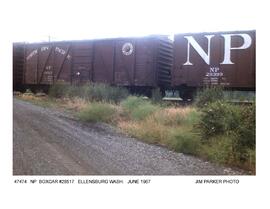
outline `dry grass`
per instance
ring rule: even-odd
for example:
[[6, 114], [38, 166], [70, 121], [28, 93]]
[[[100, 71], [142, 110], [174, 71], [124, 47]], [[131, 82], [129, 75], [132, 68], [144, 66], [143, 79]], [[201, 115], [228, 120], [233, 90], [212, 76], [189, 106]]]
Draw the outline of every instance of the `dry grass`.
[[[165, 107], [145, 101], [140, 98], [130, 97], [119, 105], [106, 102], [91, 102], [79, 97], [52, 99], [46, 97], [38, 97], [31, 93], [20, 94], [15, 97], [43, 106], [50, 107], [59, 107], [68, 110], [72, 113], [76, 113], [79, 119], [90, 122], [104, 122], [112, 124], [116, 126], [125, 133], [131, 136], [151, 144], [157, 144], [165, 146], [172, 150], [183, 153], [199, 156], [221, 164], [234, 166], [248, 170], [255, 174], [256, 156], [255, 150], [247, 150], [242, 157], [249, 159], [244, 162], [237, 160], [239, 158], [231, 157], [240, 153], [231, 150], [233, 140], [231, 136], [223, 135], [213, 138], [213, 142], [205, 143], [202, 142], [203, 139], [195, 126], [201, 119], [201, 113], [195, 107]], [[135, 117], [132, 113], [137, 114]]]
[[173, 107], [169, 107], [171, 108], [166, 108], [156, 112], [151, 116], [155, 122], [155, 123], [159, 123], [164, 125], [167, 126], [178, 126], [185, 123], [185, 122], [187, 118], [191, 112], [195, 111], [195, 109], [190, 107], [183, 107], [179, 108]]
[[[180, 107], [157, 108], [153, 105], [157, 110], [140, 120], [137, 120], [129, 116], [122, 105], [118, 105], [107, 103], [92, 103], [82, 98], [77, 97], [69, 98], [59, 98], [53, 100], [47, 97], [37, 97], [33, 94], [22, 94], [21, 98], [25, 100], [32, 101], [39, 104], [54, 103], [57, 107], [69, 110], [75, 113], [81, 113], [80, 118], [87, 117], [91, 121], [95, 122], [100, 120], [114, 124], [120, 128], [124, 132], [132, 136], [142, 140], [148, 143], [159, 144], [173, 148], [175, 140], [175, 136], [183, 130], [190, 130], [190, 124], [187, 123], [186, 120], [192, 112], [197, 111], [191, 107]], [[104, 119], [105, 115], [110, 115], [110, 117]]]
[[103, 122], [112, 123], [116, 115], [118, 114], [115, 108], [115, 105], [114, 105], [107, 103], [97, 102], [93, 102], [95, 103], [88, 103], [88, 104], [85, 108], [78, 112], [77, 116], [80, 119], [87, 122]]
[[41, 97], [34, 95], [36, 94], [29, 93], [26, 93], [16, 96], [18, 98], [22, 99], [22, 100], [31, 102], [37, 105], [39, 105], [45, 107], [54, 106], [55, 104], [56, 103], [52, 101], [46, 96]]
[[150, 143], [158, 144], [168, 146], [172, 146], [176, 133], [179, 134], [179, 130], [184, 130], [189, 129], [190, 125], [186, 123], [186, 119], [191, 112], [195, 111], [194, 108], [188, 107], [179, 108], [173, 107], [161, 109], [153, 114], [140, 121], [132, 120], [122, 120], [118, 121], [118, 126], [123, 132], [127, 133], [132, 136], [143, 140]]
[[60, 104], [62, 103], [63, 107], [69, 110], [73, 110], [77, 112], [77, 111], [81, 111], [81, 110], [86, 108], [88, 104], [88, 102], [84, 99], [77, 97], [73, 98], [69, 98], [60, 99], [58, 100], [62, 101]]
[[154, 124], [153, 126], [153, 121], [149, 119], [140, 122], [136, 121], [122, 121], [118, 123], [118, 127], [124, 132], [129, 134], [129, 135], [150, 143], [157, 144], [165, 145], [169, 137], [169, 133], [165, 126], [160, 124]]
[[25, 93], [18, 96], [19, 97], [24, 100], [25, 100], [34, 101], [32, 100], [37, 101], [41, 101], [45, 99], [41, 97], [37, 97], [33, 94]]

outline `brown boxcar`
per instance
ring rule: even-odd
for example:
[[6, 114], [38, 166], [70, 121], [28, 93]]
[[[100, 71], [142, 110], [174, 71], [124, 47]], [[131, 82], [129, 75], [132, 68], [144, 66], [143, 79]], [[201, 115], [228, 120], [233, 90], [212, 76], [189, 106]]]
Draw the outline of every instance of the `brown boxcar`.
[[199, 87], [214, 85], [221, 85], [228, 89], [249, 90], [255, 90], [255, 55], [256, 33], [255, 31], [235, 31], [231, 32], [199, 33], [178, 34], [174, 36], [174, 66], [172, 72], [172, 87], [179, 89], [182, 93], [181, 97], [192, 97], [192, 91]]
[[13, 88], [14, 90], [18, 90], [22, 88], [23, 80], [24, 65], [25, 53], [25, 44], [23, 43], [15, 43], [17, 44], [13, 44]]
[[172, 41], [165, 36], [151, 36], [140, 38], [128, 38], [106, 39], [95, 40], [73, 41], [38, 43], [25, 44], [25, 56], [23, 84], [30, 85], [50, 85], [59, 82], [67, 82], [71, 84], [77, 84], [89, 82], [98, 82], [107, 83], [112, 85], [132, 87], [146, 87], [155, 88], [153, 87], [167, 88], [171, 82], [171, 69], [173, 60], [172, 47]]

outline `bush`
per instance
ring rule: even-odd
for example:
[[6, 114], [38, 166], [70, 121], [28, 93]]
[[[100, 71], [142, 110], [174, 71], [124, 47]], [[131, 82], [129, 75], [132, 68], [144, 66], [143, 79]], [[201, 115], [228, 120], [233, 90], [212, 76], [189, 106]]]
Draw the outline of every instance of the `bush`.
[[159, 110], [159, 107], [154, 105], [149, 102], [144, 102], [146, 103], [141, 104], [136, 108], [131, 111], [131, 115], [133, 119], [137, 120], [141, 120], [147, 117], [155, 112]]
[[224, 91], [224, 98], [229, 101], [235, 100], [233, 101], [251, 101], [251, 102], [255, 100], [255, 92], [251, 91], [240, 91], [234, 90], [232, 91]]
[[190, 154], [197, 155], [201, 145], [201, 142], [199, 136], [193, 133], [189, 130], [180, 130], [182, 131], [178, 131], [171, 143], [170, 146], [173, 150], [186, 154]]
[[190, 112], [187, 113], [186, 117], [184, 117], [184, 119], [183, 123], [187, 125], [193, 126], [193, 127], [197, 125], [200, 120], [200, 114], [201, 116], [200, 112], [196, 111], [198, 110], [192, 109], [191, 108]]
[[136, 108], [141, 104], [145, 103], [145, 101], [142, 97], [130, 96], [128, 98], [123, 101], [122, 101], [121, 105], [124, 109], [125, 111], [130, 112]]
[[202, 114], [201, 119], [199, 123], [199, 127], [200, 127], [204, 136], [207, 137], [216, 135], [220, 135], [224, 134], [229, 131], [233, 131], [233, 130], [237, 129], [241, 121], [240, 110], [238, 106], [229, 104], [221, 101], [217, 101], [207, 105], [207, 106], [202, 109]]
[[237, 135], [237, 140], [238, 148], [244, 147], [255, 148], [255, 105], [247, 106], [243, 106], [235, 105], [220, 101], [218, 101], [208, 105], [208, 106], [202, 109], [201, 119], [198, 126], [199, 126], [205, 138], [208, 138], [212, 136], [221, 135]]
[[211, 103], [219, 100], [223, 100], [224, 99], [223, 88], [219, 86], [214, 86], [216, 87], [208, 87], [204, 89], [201, 91], [197, 92], [197, 94], [195, 100], [195, 105], [200, 108], [204, 107]]
[[64, 83], [57, 83], [53, 85], [52, 85], [49, 90], [49, 94], [48, 92], [49, 97], [58, 98], [65, 97], [68, 91], [69, 85]]
[[254, 149], [247, 149], [246, 151], [247, 153], [246, 158], [247, 156], [246, 164], [246, 168], [250, 170], [254, 173], [255, 173], [256, 167], [256, 153]]
[[127, 89], [122, 88], [118, 87], [113, 87], [106, 84], [98, 83], [90, 84], [79, 86], [74, 86], [67, 84], [58, 83], [50, 87], [49, 94], [49, 96], [58, 98], [63, 97], [70, 97], [68, 98], [78, 97], [91, 101], [101, 101], [112, 102], [117, 103], [126, 98], [127, 98], [128, 94], [128, 93]]
[[219, 135], [221, 136], [216, 136], [209, 139], [207, 143], [202, 144], [201, 151], [200, 150], [201, 155], [205, 157], [211, 161], [226, 165], [237, 166], [251, 171], [255, 174], [255, 166], [256, 162], [255, 149], [251, 149], [244, 146], [240, 147], [239, 146], [239, 139], [237, 135]]
[[78, 117], [82, 120], [88, 122], [111, 122], [116, 113], [116, 111], [114, 107], [112, 105], [104, 103], [93, 103], [89, 105], [89, 106], [78, 113]]
[[148, 143], [155, 144], [160, 144], [164, 145], [168, 143], [169, 137], [168, 131], [167, 127], [164, 126], [160, 124], [155, 124], [153, 120], [152, 121], [150, 117], [145, 120], [141, 121], [123, 121], [119, 123], [120, 128], [132, 136], [142, 140]]
[[223, 135], [221, 136], [217, 136], [210, 139], [209, 140], [207, 144], [203, 144], [201, 152], [203, 156], [212, 161], [215, 162], [223, 164], [232, 164], [238, 161], [237, 158], [239, 158], [237, 153], [234, 148], [236, 139], [235, 139], [231, 136], [227, 136]]
[[173, 127], [182, 126], [180, 125], [188, 126], [192, 126], [197, 123], [199, 119], [199, 115], [200, 115], [198, 111], [191, 107], [172, 107], [168, 108], [164, 108], [160, 110], [162, 111], [157, 111], [153, 116], [154, 121], [155, 119], [155, 123], [159, 123], [166, 126]]
[[255, 173], [255, 104], [250, 106], [243, 106], [235, 105], [220, 101], [218, 101], [207, 105], [207, 106], [202, 109], [201, 119], [198, 126], [202, 133], [204, 145], [204, 153], [210, 160], [231, 165], [234, 165], [247, 168]]
[[100, 83], [102, 84], [92, 84], [91, 86], [92, 90], [91, 95], [91, 99], [97, 101], [108, 101], [109, 99], [109, 94], [110, 90], [108, 85], [104, 84]]
[[121, 103], [121, 104], [123, 108], [133, 119], [137, 120], [141, 120], [147, 117], [155, 112], [159, 110], [159, 108], [157, 105], [153, 105], [151, 102], [146, 100], [141, 97], [131, 96], [130, 96], [125, 100]]
[[145, 101], [142, 97], [130, 96], [128, 98], [121, 102], [121, 106], [123, 107], [125, 111], [131, 111], [141, 104], [145, 102]]
[[256, 148], [255, 147], [256, 131], [256, 107], [254, 102], [253, 104], [249, 106], [245, 106], [241, 107], [241, 122], [238, 129], [239, 138], [239, 142], [240, 146], [246, 146], [252, 149]]
[[91, 87], [87, 85], [81, 86], [76, 86], [68, 85], [66, 89], [66, 90], [62, 96], [63, 97], [73, 98], [78, 97], [84, 99], [88, 100], [86, 99], [88, 99], [87, 93], [87, 91], [91, 90]]
[[118, 103], [123, 100], [127, 98], [129, 94], [128, 90], [124, 88], [118, 87], [110, 87], [106, 86], [108, 87], [105, 89], [106, 94], [105, 92], [106, 97], [105, 95], [105, 101], [113, 102]]
[[101, 83], [96, 83], [88, 86], [88, 88], [85, 88], [85, 92], [86, 98], [88, 98], [90, 100], [99, 101], [112, 102], [117, 103], [126, 98], [127, 98], [128, 94], [128, 90], [124, 88], [118, 87], [109, 86], [109, 85]]
[[186, 116], [182, 114], [181, 113], [176, 111], [175, 112], [169, 111], [172, 109], [165, 109], [162, 111], [157, 111], [153, 116], [154, 122], [157, 123], [161, 124], [165, 126], [169, 126], [174, 127], [182, 124], [185, 119]]

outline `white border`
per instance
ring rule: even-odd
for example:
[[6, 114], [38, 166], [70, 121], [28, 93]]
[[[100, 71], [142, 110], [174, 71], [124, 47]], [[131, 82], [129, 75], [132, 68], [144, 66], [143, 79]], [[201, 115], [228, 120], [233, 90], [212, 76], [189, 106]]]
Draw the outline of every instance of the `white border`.
[[[36, 1], [27, 0], [23, 1], [2, 1], [0, 7], [0, 23], [1, 28], [0, 41], [0, 66], [1, 74], [0, 78], [1, 92], [1, 135], [0, 154], [1, 176], [0, 180], [1, 186], [1, 208], [136, 208], [255, 208], [260, 207], [269, 208], [268, 192], [262, 189], [269, 188], [269, 122], [269, 58], [269, 35], [268, 26], [269, 14], [267, 1], [251, 1], [247, 0], [235, 1], [228, 0], [220, 1], [142, 1], [106, 1], [102, 0], [96, 1]], [[67, 38], [74, 37], [83, 26], [88, 27], [92, 22], [95, 26], [91, 34], [87, 30], [79, 33], [84, 37], [103, 37], [120, 34], [123, 36], [158, 33], [160, 28], [169, 33], [201, 31], [226, 30], [257, 29], [257, 68], [256, 72], [257, 80], [257, 172], [256, 176], [250, 176], [232, 177], [240, 179], [240, 184], [206, 185], [197, 185], [193, 182], [199, 178], [205, 178], [198, 176], [157, 176], [145, 177], [151, 179], [151, 184], [147, 185], [60, 185], [33, 185], [13, 184], [14, 179], [19, 177], [12, 176], [12, 81], [12, 58], [11, 43], [19, 37], [23, 39], [30, 37], [34, 39], [45, 31], [55, 31], [59, 35], [59, 23], [63, 32], [69, 28], [74, 28], [73, 33]], [[164, 20], [158, 22], [154, 20], [160, 15], [167, 16]], [[70, 17], [71, 9], [78, 12], [78, 18], [74, 16]], [[94, 19], [88, 15], [91, 11], [95, 11]], [[114, 27], [115, 22], [119, 22], [119, 27]], [[57, 26], [51, 26], [52, 20]], [[239, 27], [239, 20], [243, 22]], [[194, 28], [195, 23], [200, 26]], [[134, 177], [120, 177], [124, 179]], [[143, 21], [144, 28], [140, 25]], [[117, 8], [121, 7], [120, 13]], [[81, 18], [82, 22], [77, 21]]]

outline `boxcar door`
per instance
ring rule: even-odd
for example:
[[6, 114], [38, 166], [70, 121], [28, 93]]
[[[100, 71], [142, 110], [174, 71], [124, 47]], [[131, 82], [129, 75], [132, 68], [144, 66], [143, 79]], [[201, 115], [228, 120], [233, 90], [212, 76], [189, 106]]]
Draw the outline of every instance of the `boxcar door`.
[[84, 41], [82, 42], [74, 43], [72, 46], [72, 73], [71, 71], [72, 77], [72, 83], [75, 84], [83, 84], [91, 81], [92, 79], [92, 69], [93, 63], [92, 65], [93, 59], [93, 43], [88, 41], [89, 42]]
[[114, 63], [113, 65], [114, 59], [114, 41], [112, 40], [99, 40], [94, 43], [94, 64], [93, 71], [94, 69], [93, 76], [93, 81], [96, 82], [112, 84], [113, 82], [113, 71]]
[[115, 50], [115, 66], [114, 70], [115, 74], [115, 83], [118, 85], [129, 86], [134, 84], [135, 70], [134, 72], [135, 64], [135, 55], [136, 51], [135, 46], [135, 41], [133, 40], [118, 40], [120, 41], [116, 41]]

